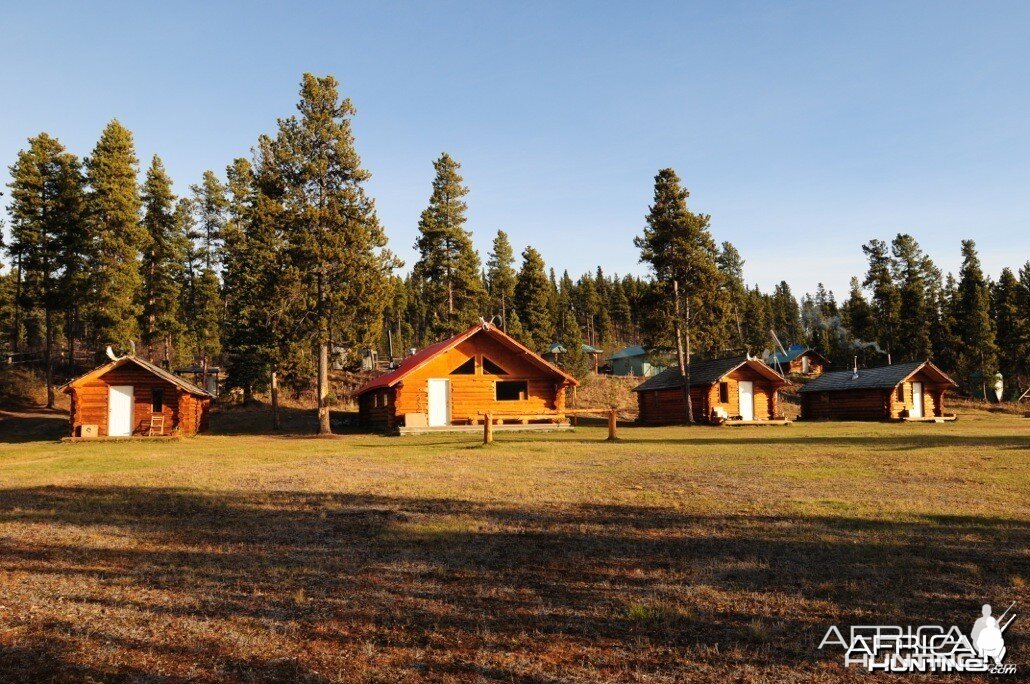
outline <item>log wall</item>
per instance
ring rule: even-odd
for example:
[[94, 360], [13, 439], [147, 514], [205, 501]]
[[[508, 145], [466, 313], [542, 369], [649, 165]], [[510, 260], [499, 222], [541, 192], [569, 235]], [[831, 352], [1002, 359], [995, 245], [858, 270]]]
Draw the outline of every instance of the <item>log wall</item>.
[[[752, 368], [742, 367], [723, 377], [721, 381], [709, 386], [694, 386], [690, 391], [693, 415], [695, 422], [707, 422], [711, 419], [712, 411], [717, 407], [724, 409], [729, 417], [740, 417], [739, 394], [739, 381], [753, 382], [754, 416], [758, 421], [778, 416], [778, 386]], [[653, 424], [685, 423], [685, 399], [681, 388], [638, 392], [638, 422]], [[721, 401], [721, 382], [726, 382], [727, 401]]]
[[177, 430], [179, 434], [192, 435], [207, 428], [207, 415], [211, 399], [196, 397], [134, 364], [128, 363], [96, 377], [71, 387], [70, 435], [78, 436], [79, 425], [94, 424], [98, 426], [98, 436], [108, 437], [109, 387], [115, 385], [129, 385], [133, 387], [133, 435], [145, 435], [149, 433], [154, 389], [162, 389], [163, 395], [161, 415], [164, 415], [165, 435]]
[[[392, 390], [393, 394], [388, 407], [378, 410], [371, 398], [378, 390], [368, 392], [359, 397], [359, 417], [363, 425], [376, 429], [391, 430], [400, 425], [404, 415], [410, 413], [428, 414], [428, 379], [449, 379], [451, 391], [451, 421], [455, 424], [467, 424], [481, 421], [483, 413], [489, 412], [498, 417], [524, 415], [553, 415], [557, 418], [564, 417], [567, 380], [542, 368], [527, 358], [525, 353], [516, 351], [486, 335], [475, 335], [451, 349], [438, 355], [403, 378]], [[527, 395], [520, 400], [497, 401], [495, 384], [501, 381], [526, 381]], [[470, 358], [475, 358], [475, 375], [451, 374]], [[483, 363], [484, 356], [507, 372], [503, 376], [484, 372]]]

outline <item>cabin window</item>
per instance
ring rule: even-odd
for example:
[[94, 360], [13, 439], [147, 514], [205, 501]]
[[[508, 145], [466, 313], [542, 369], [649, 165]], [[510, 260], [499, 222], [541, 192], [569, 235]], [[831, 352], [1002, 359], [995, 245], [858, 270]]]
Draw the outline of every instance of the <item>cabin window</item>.
[[475, 375], [475, 357], [470, 357], [467, 361], [463, 363], [453, 371], [452, 370], [451, 375]]
[[159, 388], [152, 390], [152, 413], [161, 413], [163, 410], [163, 389]]
[[897, 400], [900, 402], [904, 402], [905, 398], [904, 387], [903, 383], [897, 387]]
[[483, 374], [502, 375], [507, 375], [508, 373], [494, 362], [484, 356], [482, 360]]
[[719, 387], [720, 403], [729, 403], [729, 382], [720, 382]]
[[528, 392], [528, 381], [500, 381], [495, 383], [496, 401], [519, 401], [527, 398]]

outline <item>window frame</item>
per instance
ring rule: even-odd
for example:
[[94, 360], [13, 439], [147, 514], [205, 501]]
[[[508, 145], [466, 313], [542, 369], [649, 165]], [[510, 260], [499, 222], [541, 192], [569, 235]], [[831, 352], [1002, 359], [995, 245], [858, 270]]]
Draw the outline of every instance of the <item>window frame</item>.
[[730, 403], [729, 381], [720, 381], [719, 386], [719, 403], [726, 404]]
[[153, 388], [151, 392], [151, 412], [154, 414], [158, 414], [163, 413], [164, 403], [164, 388]]
[[[525, 401], [528, 397], [528, 380], [499, 380], [494, 382], [494, 400], [498, 402], [504, 402]], [[517, 385], [521, 387], [518, 392], [516, 397], [508, 397], [502, 398], [500, 395], [500, 389], [502, 385], [511, 386]]]

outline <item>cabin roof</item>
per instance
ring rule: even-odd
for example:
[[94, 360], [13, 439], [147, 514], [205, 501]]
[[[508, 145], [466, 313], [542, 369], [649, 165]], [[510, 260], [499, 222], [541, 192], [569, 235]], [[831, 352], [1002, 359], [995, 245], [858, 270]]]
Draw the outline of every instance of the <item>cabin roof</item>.
[[[547, 353], [554, 354], [563, 354], [567, 352], [567, 348], [559, 342], [555, 342], [547, 348]], [[603, 353], [603, 350], [584, 343], [581, 347], [584, 353], [591, 354], [599, 354]]]
[[[771, 380], [780, 384], [785, 384], [783, 378], [759, 359], [750, 358], [747, 355], [700, 361], [689, 364], [687, 368], [690, 376], [690, 386], [703, 386], [712, 385], [728, 374], [741, 367], [746, 365], [763, 374]], [[682, 388], [684, 383], [677, 366], [673, 366], [650, 378], [633, 389], [634, 392], [678, 388]]]
[[572, 376], [566, 373], [496, 327], [488, 324], [479, 323], [459, 334], [426, 347], [401, 361], [397, 368], [368, 381], [355, 392], [356, 397], [370, 390], [394, 386], [409, 374], [428, 363], [431, 359], [479, 333], [488, 335], [524, 355], [533, 363], [545, 371], [578, 385], [578, 381]]
[[807, 353], [812, 356], [817, 357], [823, 364], [828, 364], [828, 359], [812, 348], [799, 344], [794, 344], [789, 347], [783, 352], [775, 352], [768, 357], [767, 363], [771, 365], [777, 363], [788, 363], [799, 358]]
[[892, 389], [921, 370], [938, 377], [941, 384], [958, 386], [951, 378], [929, 361], [917, 361], [886, 366], [859, 369], [856, 378], [854, 370], [827, 372], [804, 385], [798, 392], [802, 393], [840, 391], [855, 389]]
[[630, 357], [644, 356], [648, 353], [646, 351], [642, 346], [637, 345], [633, 346], [627, 347], [612, 354], [611, 359], [632, 358]]
[[74, 379], [63, 385], [60, 389], [67, 393], [74, 387], [86, 381], [99, 377], [112, 370], [129, 363], [133, 363], [147, 371], [191, 394], [198, 396], [213, 398], [213, 395], [193, 383], [171, 373], [143, 359], [133, 355], [127, 355], [98, 367], [79, 377]]

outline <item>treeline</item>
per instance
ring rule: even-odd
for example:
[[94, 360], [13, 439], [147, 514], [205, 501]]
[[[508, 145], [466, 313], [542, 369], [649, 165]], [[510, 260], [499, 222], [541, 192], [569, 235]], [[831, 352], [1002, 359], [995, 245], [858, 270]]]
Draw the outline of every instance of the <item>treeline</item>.
[[418, 259], [403, 276], [364, 186], [369, 177], [356, 151], [350, 123], [355, 111], [332, 77], [304, 76], [296, 115], [278, 120], [274, 133], [259, 137], [249, 155], [232, 160], [222, 178], [211, 170], [179, 197], [159, 157], [150, 160], [142, 179], [131, 133], [115, 119], [106, 127], [92, 153], [80, 160], [46, 132], [32, 138], [10, 168], [8, 270], [0, 275], [0, 333], [12, 359], [27, 352], [40, 358], [52, 405], [54, 382], [103, 359], [105, 345], [137, 352], [167, 366], [223, 364], [229, 385], [248, 397], [283, 383], [296, 390], [316, 389], [321, 429], [328, 432], [329, 364], [357, 365], [365, 348], [398, 357], [483, 319], [494, 321], [536, 351], [558, 342], [567, 350], [560, 362], [577, 375], [588, 372], [583, 343], [610, 350], [636, 342], [657, 350], [675, 350], [677, 326], [690, 354], [704, 358], [743, 349], [757, 355], [775, 349], [771, 331], [786, 345], [799, 342], [814, 346], [843, 368], [858, 354], [864, 366], [929, 357], [970, 384], [997, 371], [1025, 379], [1030, 348], [1030, 262], [992, 282], [983, 273], [972, 241], [962, 242], [963, 264], [958, 276], [943, 275], [909, 234], [864, 245], [870, 268], [841, 304], [821, 286], [798, 299], [783, 281], [770, 294], [746, 285], [743, 259], [733, 244], [714, 240], [708, 216], [687, 209], [688, 194], [672, 169], [660, 170], [642, 234], [634, 240], [651, 277], [607, 275], [601, 268], [574, 278], [549, 266], [531, 245], [517, 253], [507, 234], [499, 230], [484, 261], [474, 247], [466, 219], [466, 188], [458, 162], [445, 153], [437, 161], [428, 204], [419, 219]]

